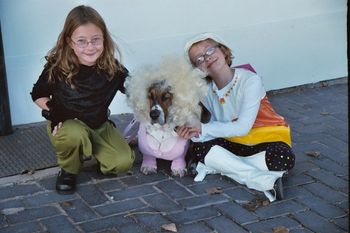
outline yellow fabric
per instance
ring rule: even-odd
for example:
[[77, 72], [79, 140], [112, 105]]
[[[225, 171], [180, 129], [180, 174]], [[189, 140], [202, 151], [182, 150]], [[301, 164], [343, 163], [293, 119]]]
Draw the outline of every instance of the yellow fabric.
[[235, 137], [225, 138], [228, 140], [237, 143], [248, 145], [253, 145], [266, 142], [271, 142], [280, 141], [284, 142], [290, 146], [291, 146], [291, 139], [290, 128], [286, 126], [263, 126], [265, 127], [260, 127], [252, 128], [249, 133], [245, 136]]

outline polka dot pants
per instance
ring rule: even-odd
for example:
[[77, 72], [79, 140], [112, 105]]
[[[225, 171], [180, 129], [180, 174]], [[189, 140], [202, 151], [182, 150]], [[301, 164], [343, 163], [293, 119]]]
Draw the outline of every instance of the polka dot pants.
[[189, 165], [195, 163], [196, 165], [199, 161], [203, 163], [205, 156], [213, 145], [218, 145], [230, 151], [234, 154], [238, 156], [250, 156], [266, 150], [265, 158], [266, 164], [269, 170], [278, 171], [285, 170], [289, 170], [293, 168], [295, 163], [295, 156], [290, 146], [283, 142], [268, 142], [250, 146], [236, 143], [227, 140], [223, 138], [219, 138], [212, 140], [201, 143], [193, 143], [190, 148], [187, 158]]

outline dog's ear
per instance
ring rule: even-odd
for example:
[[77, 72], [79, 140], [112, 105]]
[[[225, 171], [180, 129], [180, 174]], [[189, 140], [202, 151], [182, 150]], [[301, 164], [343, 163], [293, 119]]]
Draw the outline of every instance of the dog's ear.
[[207, 108], [200, 102], [199, 104], [202, 110], [201, 113], [200, 122], [203, 123], [208, 123], [210, 121], [211, 115], [211, 114]]

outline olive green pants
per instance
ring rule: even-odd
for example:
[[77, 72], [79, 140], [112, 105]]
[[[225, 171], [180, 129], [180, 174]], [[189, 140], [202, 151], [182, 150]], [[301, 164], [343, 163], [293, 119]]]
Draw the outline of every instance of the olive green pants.
[[55, 136], [52, 135], [51, 130], [51, 123], [48, 124], [47, 131], [50, 139], [56, 151], [58, 165], [66, 171], [73, 174], [78, 174], [82, 166], [83, 160], [83, 156], [88, 157], [93, 155], [100, 164], [100, 169], [103, 174], [115, 174], [127, 171], [132, 167], [135, 157], [134, 151], [129, 146], [119, 131], [108, 121], [103, 124], [100, 128], [92, 129], [82, 122], [82, 121], [74, 119], [75, 120], [66, 120]]

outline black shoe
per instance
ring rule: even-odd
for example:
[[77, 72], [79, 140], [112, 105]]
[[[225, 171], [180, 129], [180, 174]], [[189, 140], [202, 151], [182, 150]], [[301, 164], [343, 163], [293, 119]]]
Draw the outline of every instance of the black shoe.
[[186, 170], [187, 170], [187, 175], [192, 176], [190, 177], [195, 177], [197, 175], [196, 166], [197, 168], [197, 163], [193, 162], [192, 161], [192, 160], [188, 162]]
[[60, 194], [72, 194], [75, 192], [76, 188], [76, 175], [67, 172], [62, 169], [61, 169], [58, 174], [56, 181], [56, 191]]
[[278, 178], [275, 182], [274, 187], [274, 189], [276, 193], [276, 199], [278, 200], [282, 200], [284, 199], [283, 186], [282, 177]]

